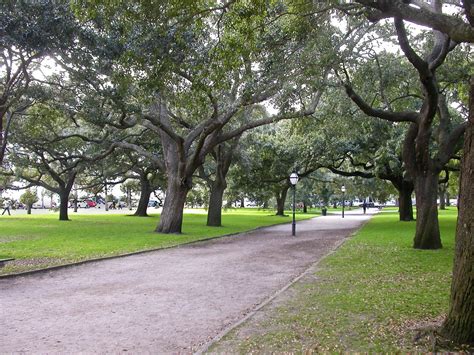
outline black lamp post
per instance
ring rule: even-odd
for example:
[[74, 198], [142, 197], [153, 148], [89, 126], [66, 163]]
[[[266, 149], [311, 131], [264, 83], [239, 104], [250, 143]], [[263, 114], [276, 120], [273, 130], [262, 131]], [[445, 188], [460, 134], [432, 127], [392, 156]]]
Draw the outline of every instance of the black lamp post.
[[345, 200], [345, 193], [346, 189], [344, 185], [343, 184], [341, 188], [342, 194], [342, 218], [344, 218], [344, 214]]
[[295, 207], [296, 199], [295, 197], [296, 185], [299, 179], [298, 173], [294, 172], [290, 175], [289, 179], [291, 184], [293, 188], [293, 212], [292, 231], [292, 236], [295, 236], [296, 229], [295, 214]]

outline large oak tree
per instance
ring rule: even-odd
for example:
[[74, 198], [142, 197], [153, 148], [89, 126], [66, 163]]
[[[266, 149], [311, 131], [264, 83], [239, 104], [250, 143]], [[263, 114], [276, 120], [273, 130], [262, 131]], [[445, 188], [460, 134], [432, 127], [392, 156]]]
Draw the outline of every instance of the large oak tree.
[[[451, 293], [450, 308], [441, 332], [450, 339], [458, 343], [467, 343], [474, 344], [474, 235], [473, 231], [474, 221], [474, 108], [474, 80], [471, 72], [469, 107], [469, 116], [465, 132], [461, 173], [459, 212], [456, 233], [456, 246]], [[459, 42], [474, 43], [474, 7], [471, 0], [456, 1], [462, 10], [460, 16], [443, 14], [435, 10], [424, 1], [379, 0], [375, 1], [357, 0], [355, 1], [366, 6], [373, 11], [368, 17], [374, 20], [386, 17], [393, 17], [399, 20], [402, 19], [437, 30], [447, 35], [454, 41]], [[438, 6], [443, 5], [446, 1], [434, 0], [433, 3]]]
[[[172, 2], [164, 4], [159, 12], [153, 10], [148, 2], [134, 8], [106, 7], [97, 6], [92, 17], [99, 28], [119, 35], [125, 51], [119, 60], [114, 61], [115, 77], [124, 82], [123, 97], [138, 104], [135, 111], [127, 111], [117, 119], [126, 128], [144, 127], [155, 134], [161, 145], [161, 155], [156, 162], [167, 178], [166, 197], [157, 232], [168, 233], [180, 233], [186, 196], [192, 186], [193, 175], [215, 148], [253, 128], [281, 120], [309, 115], [314, 112], [322, 92], [319, 83], [304, 80], [309, 69], [325, 78], [325, 60], [304, 66], [307, 51], [320, 53], [322, 59], [331, 49], [330, 42], [324, 34], [331, 29], [326, 17], [322, 16], [319, 26], [321, 30], [318, 38], [312, 38], [312, 48], [305, 47], [304, 38], [296, 38], [287, 19], [279, 16], [285, 9], [278, 4], [231, 2], [209, 7], [209, 3], [199, 1], [192, 4], [185, 2], [179, 8]], [[271, 101], [278, 110], [276, 114], [265, 118], [243, 119], [254, 115], [242, 115], [243, 111], [252, 111], [255, 105]], [[111, 12], [117, 20], [106, 26], [100, 27], [100, 16]], [[130, 142], [121, 142], [117, 144], [147, 155], [143, 148]], [[130, 97], [129, 83], [133, 83], [137, 89]], [[121, 31], [111, 31], [120, 27]]]

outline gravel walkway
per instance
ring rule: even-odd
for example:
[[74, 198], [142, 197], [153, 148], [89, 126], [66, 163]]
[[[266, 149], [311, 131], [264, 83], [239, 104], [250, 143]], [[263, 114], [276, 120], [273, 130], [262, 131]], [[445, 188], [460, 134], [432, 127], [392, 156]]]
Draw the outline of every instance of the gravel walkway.
[[0, 353], [22, 352], [27, 353], [106, 353], [128, 351], [135, 353], [190, 353], [196, 351], [224, 330], [241, 319], [261, 303], [277, 292], [338, 245], [371, 216], [348, 212], [343, 220], [340, 216], [328, 216], [297, 223], [297, 237], [291, 237], [291, 225], [280, 225], [242, 234], [160, 251], [86, 264], [75, 267], [26, 276], [0, 280]]

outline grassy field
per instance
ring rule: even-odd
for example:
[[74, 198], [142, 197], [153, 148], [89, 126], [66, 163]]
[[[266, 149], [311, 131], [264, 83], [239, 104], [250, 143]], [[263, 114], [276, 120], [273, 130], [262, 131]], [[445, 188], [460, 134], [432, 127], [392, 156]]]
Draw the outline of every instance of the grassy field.
[[[173, 246], [193, 241], [206, 239], [222, 235], [250, 230], [258, 227], [290, 222], [290, 216], [282, 217], [274, 215], [274, 211], [265, 211], [254, 209], [236, 209], [223, 212], [223, 227], [206, 227], [206, 214], [204, 210], [196, 211], [184, 215], [183, 234], [179, 235], [158, 234], [153, 232], [159, 220], [159, 214], [147, 218], [113, 214], [79, 215], [70, 214], [71, 221], [58, 221], [58, 214], [0, 216], [0, 258], [16, 258], [0, 271], [0, 275], [26, 271], [102, 257], [124, 254], [139, 251]], [[314, 218], [314, 214], [297, 214], [297, 219]]]
[[447, 310], [453, 257], [455, 226], [457, 210], [452, 209], [440, 212], [440, 223], [444, 249], [433, 251], [413, 250], [412, 245], [415, 222], [399, 222], [395, 212], [382, 213], [373, 218], [359, 233], [321, 263], [316, 273], [307, 276], [290, 290], [290, 296], [276, 305], [267, 308], [221, 341], [214, 350], [219, 351], [232, 349], [241, 353], [270, 352], [319, 352], [323, 351], [386, 352], [433, 351], [430, 339], [425, 336], [416, 341], [420, 329], [439, 324]]

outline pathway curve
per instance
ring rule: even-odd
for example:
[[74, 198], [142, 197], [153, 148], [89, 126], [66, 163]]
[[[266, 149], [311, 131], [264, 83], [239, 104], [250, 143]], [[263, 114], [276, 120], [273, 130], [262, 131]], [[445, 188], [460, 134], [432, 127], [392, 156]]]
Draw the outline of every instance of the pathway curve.
[[0, 279], [0, 353], [24, 352], [29, 353], [104, 353], [127, 351], [135, 353], [188, 353], [193, 352], [228, 327], [238, 321], [337, 246], [371, 216], [348, 212], [343, 220], [340, 216], [320, 217], [297, 223], [297, 237], [291, 237], [291, 225], [281, 225], [261, 229], [251, 232], [154, 252], [80, 265], [75, 267], [8, 279]]

